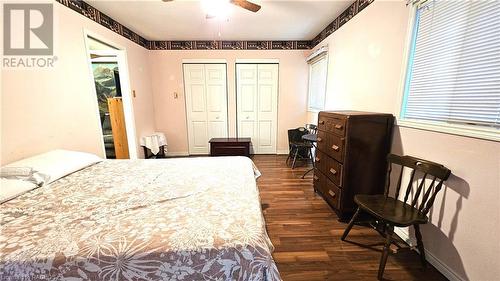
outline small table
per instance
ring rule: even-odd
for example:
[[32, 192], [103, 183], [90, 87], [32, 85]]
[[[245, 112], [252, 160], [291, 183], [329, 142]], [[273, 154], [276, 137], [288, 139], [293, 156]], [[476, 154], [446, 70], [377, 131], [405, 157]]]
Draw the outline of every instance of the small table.
[[[311, 143], [314, 148], [316, 148], [315, 142], [316, 144], [317, 140], [317, 134], [306, 134], [302, 136], [302, 139]], [[313, 149], [311, 148], [310, 154], [311, 156], [313, 168], [310, 169], [303, 174], [301, 178], [304, 179], [306, 175], [310, 172], [314, 170], [315, 166], [315, 160], [313, 153]]]
[[250, 148], [251, 138], [213, 138], [209, 140], [210, 146], [210, 156], [245, 156], [250, 157]]

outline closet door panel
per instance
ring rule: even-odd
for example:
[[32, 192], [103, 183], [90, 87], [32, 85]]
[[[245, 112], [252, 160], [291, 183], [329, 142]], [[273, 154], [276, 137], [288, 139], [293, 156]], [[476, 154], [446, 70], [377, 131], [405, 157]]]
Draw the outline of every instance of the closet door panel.
[[215, 137], [227, 137], [227, 99], [226, 76], [226, 68], [225, 64], [183, 64], [184, 75], [186, 106], [186, 113], [188, 130], [189, 154], [209, 154], [209, 139]]
[[208, 139], [218, 137], [228, 137], [227, 124], [227, 98], [226, 75], [226, 64], [205, 64], [207, 98], [207, 117], [209, 125], [208, 128]]
[[250, 137], [252, 142], [251, 153], [256, 153], [255, 148], [258, 142], [257, 117], [257, 104], [258, 100], [257, 95], [258, 88], [257, 81], [257, 64], [236, 64], [237, 78], [237, 115], [238, 137]]
[[186, 64], [183, 66], [184, 70], [184, 77], [185, 89], [187, 124], [188, 130], [189, 152], [191, 154], [203, 154], [208, 153], [208, 143], [205, 143], [208, 133], [208, 129], [206, 117], [207, 114], [206, 101], [205, 72], [203, 64]]
[[278, 87], [278, 64], [258, 64], [258, 103], [257, 114], [259, 129], [259, 141], [257, 150], [261, 153], [276, 153], [276, 141], [277, 119], [277, 109]]
[[276, 153], [277, 106], [278, 84], [278, 64], [237, 64], [237, 111], [238, 137], [251, 137], [252, 141], [252, 153], [261, 154], [268, 154]]

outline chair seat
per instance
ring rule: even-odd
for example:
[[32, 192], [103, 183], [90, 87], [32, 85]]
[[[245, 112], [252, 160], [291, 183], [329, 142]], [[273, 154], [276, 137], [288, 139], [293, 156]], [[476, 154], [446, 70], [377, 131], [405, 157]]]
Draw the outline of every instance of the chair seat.
[[354, 200], [361, 209], [377, 218], [391, 223], [399, 227], [403, 227], [418, 224], [425, 224], [428, 220], [427, 216], [423, 214], [415, 208], [399, 200], [390, 197], [386, 197], [383, 195], [355, 195]]
[[308, 142], [290, 142], [290, 146], [295, 147], [302, 147], [311, 148], [312, 146], [312, 144]]

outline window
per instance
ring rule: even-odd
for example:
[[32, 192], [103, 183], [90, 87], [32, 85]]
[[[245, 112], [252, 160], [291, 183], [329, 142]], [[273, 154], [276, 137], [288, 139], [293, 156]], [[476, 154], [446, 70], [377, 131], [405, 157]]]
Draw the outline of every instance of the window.
[[313, 53], [308, 61], [309, 65], [309, 73], [308, 106], [308, 111], [319, 111], [324, 109], [326, 89], [327, 73], [327, 55], [325, 50], [322, 48], [317, 52]]
[[482, 131], [499, 139], [500, 127], [500, 18], [497, 13], [500, 8], [500, 1], [445, 1], [427, 0], [417, 6], [412, 40], [410, 50], [401, 115], [402, 124], [406, 121], [437, 126], [441, 128], [457, 128], [461, 131]]

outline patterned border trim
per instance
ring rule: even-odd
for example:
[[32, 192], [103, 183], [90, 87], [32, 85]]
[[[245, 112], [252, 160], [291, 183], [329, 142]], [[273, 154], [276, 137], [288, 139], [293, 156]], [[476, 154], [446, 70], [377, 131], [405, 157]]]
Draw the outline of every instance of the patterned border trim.
[[291, 50], [310, 49], [310, 41], [152, 41], [150, 49], [153, 50]]
[[371, 4], [375, 0], [356, 0], [334, 20], [324, 29], [313, 39], [311, 41], [311, 49], [317, 45], [327, 37], [337, 30], [361, 11]]
[[112, 31], [126, 38], [147, 49], [150, 49], [150, 41], [132, 31], [118, 22], [113, 19], [109, 16], [101, 12], [92, 6], [83, 1], [75, 0], [56, 0], [56, 1], [73, 10], [88, 18]]
[[304, 50], [311, 49], [339, 28], [374, 1], [375, 0], [357, 0], [352, 4], [324, 29], [312, 40], [296, 41], [150, 41], [139, 35], [87, 3], [79, 0], [55, 0], [63, 5], [96, 22], [110, 30], [124, 37], [149, 50]]

